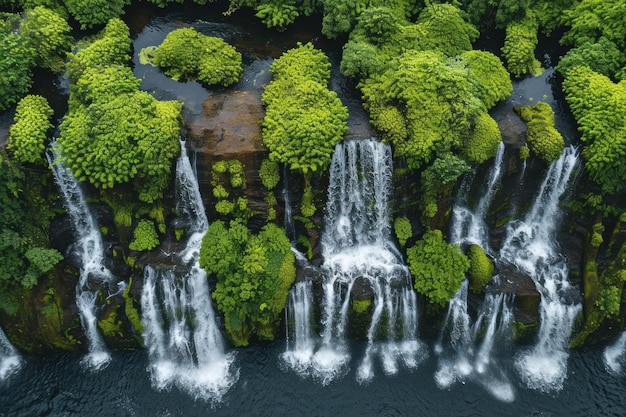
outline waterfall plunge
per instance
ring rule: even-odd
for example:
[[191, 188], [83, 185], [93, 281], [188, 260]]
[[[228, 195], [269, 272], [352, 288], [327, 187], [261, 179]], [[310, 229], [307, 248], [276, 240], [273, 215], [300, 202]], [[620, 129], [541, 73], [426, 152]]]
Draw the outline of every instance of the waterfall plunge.
[[566, 261], [556, 252], [555, 237], [561, 215], [559, 203], [578, 161], [576, 150], [572, 147], [567, 147], [560, 158], [551, 164], [533, 206], [522, 221], [515, 221], [507, 226], [507, 235], [501, 248], [499, 261], [513, 265], [532, 278], [541, 297], [540, 310], [541, 322], [537, 344], [531, 349], [516, 356], [516, 367], [522, 378], [530, 388], [546, 391], [560, 390], [566, 377], [568, 356], [567, 347], [573, 323], [581, 309], [578, 291], [568, 283], [568, 271]]
[[[417, 315], [416, 296], [411, 287], [410, 275], [391, 237], [390, 213], [388, 204], [391, 187], [392, 162], [390, 147], [374, 140], [340, 142], [336, 147], [331, 166], [324, 230], [321, 238], [324, 280], [323, 285], [324, 297], [322, 307], [321, 340], [306, 340], [307, 328], [303, 329], [304, 335], [295, 334], [296, 341], [303, 337], [302, 345], [291, 348], [283, 357], [298, 357], [298, 361], [288, 364], [302, 375], [310, 375], [326, 384], [347, 372], [350, 356], [345, 335], [353, 288], [357, 285], [373, 293], [371, 320], [367, 334], [368, 341], [364, 357], [357, 371], [357, 380], [362, 383], [370, 381], [374, 375], [373, 361], [376, 355], [380, 357], [384, 372], [388, 374], [397, 374], [399, 361], [409, 368], [415, 368], [426, 356], [425, 346], [417, 338]], [[382, 341], [377, 341], [383, 323], [387, 328]], [[293, 311], [303, 311], [301, 302]], [[401, 322], [403, 331], [395, 331]]]
[[18, 371], [21, 366], [22, 360], [16, 349], [10, 342], [3, 331], [0, 328], [0, 382], [4, 381], [13, 374]]
[[187, 232], [190, 236], [185, 248], [178, 254], [182, 265], [168, 268], [156, 268], [148, 265], [144, 271], [144, 283], [141, 300], [143, 314], [142, 319], [145, 328], [144, 339], [149, 349], [150, 364], [149, 369], [153, 385], [157, 390], [168, 389], [174, 384], [197, 399], [214, 402], [218, 402], [238, 379], [239, 371], [233, 367], [234, 355], [225, 353], [222, 337], [216, 322], [207, 280], [207, 275], [199, 265], [199, 253], [202, 239], [208, 228], [208, 223], [195, 174], [187, 155], [185, 144], [181, 140], [181, 154], [176, 165], [176, 186], [177, 210], [188, 225]]
[[[514, 391], [512, 386], [497, 360], [496, 344], [503, 344], [509, 339], [512, 314], [511, 297], [504, 294], [487, 294], [474, 324], [468, 310], [467, 301], [468, 281], [464, 280], [461, 287], [450, 302], [439, 341], [435, 349], [439, 357], [439, 369], [435, 375], [436, 384], [443, 388], [448, 387], [456, 381], [463, 383], [467, 380], [472, 380], [481, 384], [498, 399], [509, 402], [514, 400]], [[451, 242], [459, 245], [478, 244], [489, 254], [488, 233], [485, 217], [502, 175], [502, 163], [505, 145], [501, 142], [488, 176], [486, 187], [474, 210], [469, 208], [464, 198], [459, 198], [459, 203], [454, 206], [451, 225]], [[480, 341], [480, 347], [476, 348]]]
[[97, 327], [96, 302], [99, 290], [112, 282], [114, 278], [112, 274], [103, 264], [104, 258], [103, 244], [98, 226], [87, 204], [80, 186], [68, 168], [61, 163], [57, 161], [59, 156], [53, 144], [47, 156], [49, 164], [52, 170], [57, 184], [64, 198], [65, 205], [70, 215], [76, 234], [76, 241], [80, 251], [81, 265], [79, 281], [76, 287], [76, 303], [79, 310], [81, 322], [88, 340], [89, 354], [83, 359], [83, 363], [93, 370], [97, 370], [107, 366], [111, 358]]

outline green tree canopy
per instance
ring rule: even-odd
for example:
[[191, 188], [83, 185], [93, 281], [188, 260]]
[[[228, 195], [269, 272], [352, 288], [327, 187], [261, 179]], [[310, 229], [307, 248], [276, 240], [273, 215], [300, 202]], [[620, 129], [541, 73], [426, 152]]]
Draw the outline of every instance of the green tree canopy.
[[219, 85], [226, 86], [236, 83], [243, 73], [241, 54], [233, 47], [220, 38], [207, 36], [197, 31], [192, 27], [188, 27], [175, 30], [169, 33], [161, 44], [152, 52], [152, 62], [164, 70], [165, 74], [176, 80], [196, 80], [209, 85]]
[[586, 42], [579, 46], [569, 50], [565, 56], [561, 58], [555, 69], [565, 76], [570, 69], [579, 66], [587, 66], [594, 71], [604, 75], [613, 79], [619, 78], [623, 79], [626, 78], [626, 74], [619, 71], [626, 66], [626, 56], [614, 43], [605, 37], [601, 37], [597, 42]]
[[111, 19], [117, 18], [124, 13], [123, 9], [126, 5], [130, 4], [130, 0], [64, 0], [64, 4], [73, 17], [80, 23], [82, 29], [90, 28], [106, 24]]
[[211, 224], [203, 240], [200, 255], [200, 264], [209, 274], [215, 274], [217, 281], [216, 288], [212, 295], [218, 308], [224, 315], [227, 330], [236, 345], [247, 345], [252, 333], [263, 339], [273, 339], [285, 305], [289, 290], [295, 279], [295, 257], [291, 249], [291, 245], [281, 228], [271, 223], [264, 226], [258, 234], [252, 234], [245, 225], [237, 221], [231, 221], [229, 225], [220, 220]]
[[626, 45], [626, 3], [620, 0], [580, 0], [571, 8], [563, 10], [563, 23], [570, 28], [562, 38], [561, 42], [568, 45], [580, 46], [589, 42], [593, 43], [604, 37], [617, 45], [619, 49], [623, 50]]
[[563, 84], [563, 88], [566, 93], [566, 98], [577, 121], [582, 140], [585, 146], [582, 153], [585, 159], [585, 165], [591, 179], [600, 185], [605, 193], [616, 193], [626, 190], [626, 165], [624, 161], [626, 154], [626, 80], [615, 84], [607, 77], [597, 73], [586, 66], [576, 66], [569, 70]]
[[330, 76], [328, 59], [322, 52], [315, 50], [311, 44], [300, 45], [294, 50], [288, 51], [271, 65], [270, 71], [276, 75], [263, 93], [262, 99], [266, 109], [266, 114], [262, 121], [262, 133], [264, 143], [270, 151], [270, 159], [289, 165], [290, 169], [306, 173], [326, 169], [330, 162], [335, 145], [340, 140], [347, 129], [348, 112], [334, 92], [328, 89], [327, 84]]
[[407, 250], [409, 270], [415, 278], [415, 290], [424, 295], [435, 305], [443, 306], [453, 297], [460, 287], [466, 273], [470, 267], [470, 263], [468, 259], [462, 252], [459, 246], [448, 244], [443, 238], [441, 231], [435, 229], [426, 232], [418, 242]]
[[0, 111], [4, 111], [16, 102], [28, 92], [32, 84], [32, 76], [31, 67], [34, 63], [36, 51], [30, 45], [28, 41], [24, 36], [14, 33], [11, 20], [7, 21], [3, 20], [3, 16], [0, 17]]
[[29, 95], [20, 100], [17, 106], [13, 124], [10, 129], [9, 142], [8, 146], [17, 160], [22, 163], [45, 164], [44, 152], [49, 130], [53, 127], [50, 120], [54, 112], [44, 97], [36, 95]]
[[564, 140], [561, 134], [556, 130], [553, 110], [549, 104], [542, 102], [537, 102], [535, 106], [529, 106], [515, 107], [515, 110], [527, 124], [527, 128], [526, 137], [529, 149], [535, 154], [547, 162], [553, 161], [559, 158], [563, 151], [565, 146]]
[[26, 12], [19, 29], [20, 34], [26, 38], [30, 47], [36, 52], [35, 61], [36, 65], [44, 68], [48, 68], [56, 72], [62, 72], [65, 68], [65, 61], [66, 55], [71, 49], [72, 45], [71, 28], [64, 18], [54, 11], [42, 6], [38, 6], [33, 9]]
[[511, 22], [506, 28], [506, 36], [504, 45], [501, 49], [505, 59], [507, 68], [510, 73], [516, 77], [521, 77], [525, 75], [539, 75], [542, 71], [541, 63], [535, 58], [535, 51], [538, 41], [537, 37], [538, 27], [538, 23], [532, 16], [528, 16], [519, 21]]

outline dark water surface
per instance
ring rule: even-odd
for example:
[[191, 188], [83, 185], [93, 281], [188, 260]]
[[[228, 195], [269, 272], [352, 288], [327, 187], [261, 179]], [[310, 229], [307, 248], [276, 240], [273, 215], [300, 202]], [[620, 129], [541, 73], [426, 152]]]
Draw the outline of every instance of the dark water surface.
[[[385, 376], [380, 370], [369, 385], [358, 385], [355, 379], [354, 362], [347, 375], [326, 386], [281, 369], [278, 358], [284, 349], [283, 342], [237, 350], [236, 366], [241, 370], [239, 380], [225, 397], [223, 403], [215, 405], [193, 399], [175, 388], [170, 391], [158, 392], [152, 389], [147, 371], [147, 352], [114, 353], [111, 365], [96, 374], [81, 367], [79, 354], [66, 354], [43, 357], [27, 357], [19, 373], [13, 376], [0, 387], [0, 417], [77, 416], [137, 416], [141, 417], [208, 416], [505, 416], [626, 416], [626, 376], [609, 374], [604, 368], [601, 348], [587, 348], [571, 352], [568, 374], [563, 390], [554, 395], [526, 389], [514, 375], [510, 375], [515, 385], [515, 400], [511, 403], [501, 403], [476, 383], [457, 384], [446, 390], [437, 389], [433, 377], [436, 367], [436, 361], [431, 349], [430, 358], [412, 373], [405, 370], [394, 376]], [[364, 344], [352, 343], [353, 352], [362, 352]]]

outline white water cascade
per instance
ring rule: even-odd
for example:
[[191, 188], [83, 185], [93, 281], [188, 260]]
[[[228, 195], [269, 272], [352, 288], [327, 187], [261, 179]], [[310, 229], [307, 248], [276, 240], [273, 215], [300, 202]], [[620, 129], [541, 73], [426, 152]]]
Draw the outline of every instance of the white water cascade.
[[[371, 320], [367, 334], [367, 345], [364, 357], [357, 371], [357, 380], [361, 383], [370, 381], [374, 375], [374, 357], [379, 356], [385, 374], [397, 374], [400, 362], [409, 368], [414, 368], [427, 356], [424, 344], [417, 338], [417, 315], [416, 296], [411, 287], [410, 275], [391, 237], [389, 198], [391, 187], [392, 162], [390, 147], [372, 139], [339, 143], [336, 147], [331, 166], [324, 229], [321, 240], [324, 262], [322, 266], [324, 298], [322, 308], [321, 338], [307, 343], [294, 367], [302, 375], [310, 375], [326, 384], [347, 372], [350, 355], [345, 336], [353, 289], [372, 293]], [[386, 334], [379, 336], [382, 321], [386, 327]], [[401, 323], [402, 331], [395, 331]]]
[[[498, 399], [509, 402], [514, 400], [514, 391], [512, 385], [497, 360], [496, 345], [506, 344], [510, 337], [510, 324], [512, 316], [511, 297], [501, 293], [487, 293], [474, 324], [468, 310], [467, 300], [468, 290], [468, 281], [464, 280], [459, 290], [450, 302], [439, 341], [435, 347], [435, 351], [439, 357], [439, 368], [435, 375], [436, 384], [442, 388], [447, 388], [457, 381], [463, 383], [469, 380], [476, 381], [482, 385]], [[502, 175], [502, 164], [505, 145], [501, 142], [487, 179], [486, 188], [474, 209], [469, 208], [465, 198], [460, 198], [458, 203], [454, 205], [451, 226], [451, 243], [462, 245], [478, 244], [489, 254], [488, 233], [485, 217]]]
[[1, 328], [0, 331], [0, 382], [4, 381], [21, 368], [22, 361], [21, 357], [15, 348], [10, 342]]
[[79, 281], [76, 287], [76, 303], [79, 310], [81, 322], [88, 340], [88, 353], [82, 362], [92, 370], [100, 370], [110, 363], [111, 357], [98, 330], [97, 323], [97, 302], [98, 292], [113, 282], [114, 276], [104, 264], [104, 252], [101, 234], [95, 219], [88, 206], [79, 183], [72, 174], [68, 168], [58, 161], [59, 155], [53, 143], [47, 156], [49, 164], [52, 170], [57, 184], [64, 198], [64, 202], [73, 224], [76, 235], [76, 241], [80, 251], [81, 265]]
[[614, 343], [606, 347], [603, 353], [603, 359], [606, 369], [611, 373], [616, 374], [620, 374], [622, 371], [624, 363], [626, 360], [626, 331], [621, 334], [621, 336]]
[[574, 147], [566, 147], [560, 158], [551, 164], [534, 203], [524, 219], [511, 222], [507, 227], [507, 234], [501, 247], [499, 261], [512, 265], [532, 278], [541, 297], [540, 310], [541, 322], [536, 345], [531, 349], [517, 355], [515, 365], [524, 382], [531, 388], [546, 391], [558, 391], [562, 388], [567, 372], [568, 353], [567, 348], [573, 323], [581, 308], [578, 291], [569, 284], [567, 263], [558, 252], [555, 242], [557, 228], [561, 217], [559, 206], [560, 199], [567, 189], [568, 182], [577, 164], [578, 156]]
[[206, 274], [199, 264], [199, 253], [202, 239], [208, 228], [208, 222], [195, 174], [186, 152], [185, 143], [181, 140], [181, 154], [176, 165], [176, 185], [177, 209], [182, 219], [186, 222], [189, 238], [184, 249], [178, 255], [181, 265], [157, 267], [146, 266], [144, 270], [144, 283], [141, 299], [145, 343], [149, 350], [149, 370], [153, 386], [158, 390], [167, 389], [174, 385], [198, 399], [219, 403], [225, 394], [238, 379], [239, 371], [234, 368], [234, 353], [225, 353], [223, 340], [217, 324], [213, 308]]

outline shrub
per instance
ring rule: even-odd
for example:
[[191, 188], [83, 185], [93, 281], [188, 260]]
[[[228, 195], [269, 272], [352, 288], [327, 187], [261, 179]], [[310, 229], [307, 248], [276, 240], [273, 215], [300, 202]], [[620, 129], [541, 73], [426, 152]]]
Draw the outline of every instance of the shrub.
[[134, 231], [134, 240], [129, 245], [129, 249], [139, 251], [151, 250], [159, 245], [159, 238], [153, 221], [142, 219], [139, 222]]
[[469, 246], [467, 255], [469, 259], [470, 265], [469, 273], [470, 289], [475, 292], [480, 292], [490, 281], [492, 277], [494, 269], [493, 261], [487, 256], [482, 248], [479, 245], [473, 244]]
[[563, 151], [565, 146], [564, 139], [554, 126], [554, 114], [549, 104], [542, 102], [538, 102], [534, 107], [529, 106], [515, 107], [515, 110], [527, 124], [527, 129], [526, 136], [529, 149], [535, 154], [547, 162], [550, 162], [559, 158]]
[[44, 157], [44, 152], [49, 130], [53, 127], [50, 120], [54, 112], [44, 97], [36, 95], [29, 95], [20, 100], [17, 106], [13, 124], [10, 129], [9, 142], [8, 146], [17, 160], [23, 163], [29, 163], [45, 165], [46, 161]]

